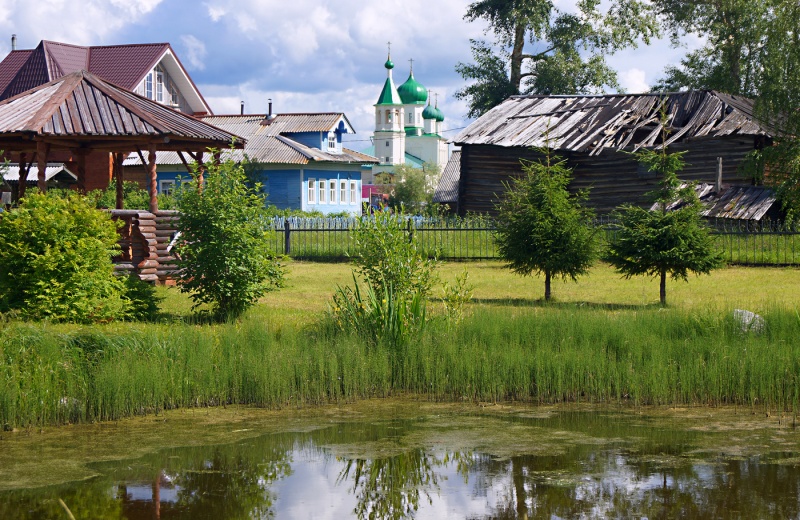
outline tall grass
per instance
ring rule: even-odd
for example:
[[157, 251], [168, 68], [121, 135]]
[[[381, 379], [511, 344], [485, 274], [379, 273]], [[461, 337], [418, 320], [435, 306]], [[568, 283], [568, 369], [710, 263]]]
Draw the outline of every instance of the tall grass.
[[69, 328], [44, 325], [5, 324], [0, 342], [0, 428], [104, 420], [174, 408], [240, 403], [276, 408], [412, 392], [440, 400], [521, 400], [545, 403], [567, 401], [624, 402], [643, 404], [733, 404], [796, 411], [800, 400], [800, 319], [794, 310], [777, 308], [764, 314], [767, 325], [763, 334], [743, 333], [729, 313], [647, 308], [624, 310], [553, 305], [515, 308], [478, 307], [462, 324], [448, 327], [435, 319], [419, 340], [393, 350], [341, 333], [331, 323], [312, 327], [284, 322], [279, 311], [248, 317], [236, 324], [196, 326], [191, 324]]

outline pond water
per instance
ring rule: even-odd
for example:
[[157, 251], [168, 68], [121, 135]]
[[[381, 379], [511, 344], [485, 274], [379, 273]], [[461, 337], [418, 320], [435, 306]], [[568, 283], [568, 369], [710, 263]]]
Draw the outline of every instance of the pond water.
[[282, 412], [244, 408], [183, 412], [113, 423], [0, 434], [0, 519], [65, 519], [67, 506], [75, 518], [166, 519], [323, 518], [696, 518], [800, 518], [800, 438], [792, 417], [768, 415], [763, 410], [695, 408], [686, 409], [506, 406], [444, 405], [404, 400], [387, 400]]

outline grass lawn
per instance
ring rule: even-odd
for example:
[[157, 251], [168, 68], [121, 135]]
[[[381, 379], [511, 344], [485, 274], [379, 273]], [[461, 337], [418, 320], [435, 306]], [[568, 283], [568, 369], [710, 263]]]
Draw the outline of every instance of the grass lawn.
[[[688, 282], [667, 280], [667, 298], [670, 308], [690, 310], [727, 310], [742, 308], [758, 312], [777, 307], [800, 308], [800, 268], [730, 267], [717, 270], [710, 275], [690, 277]], [[351, 264], [289, 261], [286, 287], [276, 292], [268, 293], [252, 312], [261, 313], [269, 309], [280, 309], [288, 320], [298, 322], [313, 322], [325, 311], [337, 286], [353, 284]], [[601, 264], [592, 269], [591, 273], [575, 282], [553, 282], [554, 306], [595, 306], [616, 309], [658, 307], [658, 281], [649, 277], [622, 278], [609, 266]], [[465, 268], [469, 274], [469, 281], [474, 287], [473, 306], [486, 305], [501, 307], [539, 306], [543, 304], [544, 281], [540, 276], [524, 277], [514, 274], [497, 261], [477, 262], [443, 262], [437, 271], [441, 281], [452, 282]], [[166, 312], [178, 316], [189, 316], [192, 302], [175, 288], [159, 288], [159, 294], [165, 297], [162, 307]], [[434, 291], [434, 299], [441, 296], [440, 284]]]

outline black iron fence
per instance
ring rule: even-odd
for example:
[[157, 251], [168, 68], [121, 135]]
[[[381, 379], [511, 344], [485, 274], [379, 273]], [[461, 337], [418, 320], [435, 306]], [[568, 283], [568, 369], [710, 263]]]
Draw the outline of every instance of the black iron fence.
[[[800, 230], [795, 226], [773, 221], [760, 223], [713, 220], [708, 222], [718, 246], [727, 263], [745, 265], [800, 265]], [[266, 222], [265, 226], [275, 252], [297, 259], [329, 261], [345, 260], [355, 252], [355, 245], [350, 232], [360, 222], [361, 218], [331, 218], [277, 217]], [[451, 260], [479, 260], [500, 258], [494, 238], [494, 223], [490, 218], [482, 217], [454, 218], [429, 218], [409, 217], [407, 221], [408, 233], [413, 236], [429, 255]], [[615, 232], [615, 222], [609, 216], [595, 221], [606, 239], [610, 239]]]

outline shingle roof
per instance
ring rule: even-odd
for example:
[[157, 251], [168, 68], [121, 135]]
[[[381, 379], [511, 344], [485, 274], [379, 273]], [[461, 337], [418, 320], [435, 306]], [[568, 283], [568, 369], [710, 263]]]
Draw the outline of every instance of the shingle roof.
[[461, 150], [454, 150], [451, 155], [441, 175], [433, 197], [433, 202], [442, 203], [455, 203], [458, 199], [458, 189], [460, 180], [461, 166]]
[[[0, 136], [9, 144], [25, 145], [25, 136], [32, 134], [45, 137], [49, 140], [80, 137], [106, 138], [111, 137], [120, 138], [120, 147], [128, 146], [129, 151], [135, 144], [133, 138], [140, 138], [147, 143], [159, 137], [159, 149], [176, 149], [188, 143], [198, 147], [227, 145], [234, 138], [241, 139], [230, 133], [111, 84], [86, 71], [78, 71], [9, 99], [0, 102]], [[18, 144], [9, 139], [18, 137]]]
[[[343, 122], [350, 127], [343, 113], [319, 113], [317, 114], [277, 114], [270, 124], [262, 124], [266, 118], [265, 114], [245, 115], [213, 116], [202, 117], [203, 121], [245, 138], [247, 142], [244, 149], [224, 154], [237, 162], [246, 156], [254, 162], [270, 164], [307, 164], [311, 162], [358, 163], [378, 163], [377, 159], [368, 155], [344, 148], [342, 153], [329, 153], [323, 150], [305, 145], [291, 138], [291, 133], [308, 132], [326, 132], [334, 130]], [[157, 158], [158, 164], [167, 165], [183, 164], [177, 153], [158, 153]], [[129, 156], [124, 165], [142, 164], [138, 154]]]
[[0, 64], [0, 99], [5, 99], [68, 74], [81, 70], [87, 70], [110, 82], [130, 90], [134, 90], [145, 76], [170, 47], [168, 43], [134, 44], [107, 46], [81, 46], [44, 40], [33, 50], [13, 51]]
[[[759, 221], [766, 215], [777, 201], [775, 192], [772, 188], [763, 186], [723, 186], [721, 192], [717, 192], [714, 184], [700, 183], [695, 185], [695, 190], [699, 199], [705, 208], [701, 213], [704, 217], [712, 218], [757, 221]], [[668, 211], [680, 208], [684, 205], [683, 201], [679, 200], [667, 207]], [[650, 209], [654, 211], [660, 209], [660, 204], [653, 204]], [[689, 185], [682, 183], [681, 189]]]
[[538, 147], [549, 146], [553, 149], [597, 154], [606, 149], [622, 149], [661, 145], [660, 114], [664, 103], [671, 131], [666, 141], [667, 145], [680, 139], [737, 135], [771, 135], [770, 130], [757, 122], [753, 116], [753, 100], [712, 91], [690, 91], [670, 94], [620, 94], [593, 96], [513, 96], [489, 111], [467, 127], [452, 141], [457, 144]]

